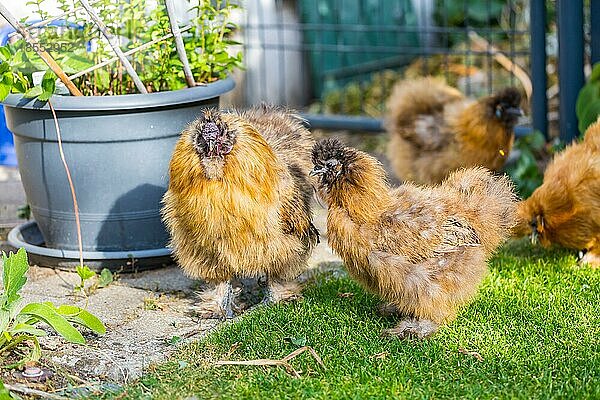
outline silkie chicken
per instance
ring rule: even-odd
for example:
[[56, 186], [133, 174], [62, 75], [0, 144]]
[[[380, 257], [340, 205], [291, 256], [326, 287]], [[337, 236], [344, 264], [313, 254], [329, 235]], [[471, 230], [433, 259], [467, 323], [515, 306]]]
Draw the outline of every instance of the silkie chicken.
[[566, 247], [586, 252], [581, 261], [595, 267], [600, 267], [600, 120], [587, 128], [583, 141], [570, 145], [563, 151], [556, 155], [545, 171], [543, 184], [527, 199], [519, 203], [518, 209], [519, 223], [515, 231], [517, 236], [531, 235], [533, 243], [538, 241], [546, 247], [553, 243]]
[[350, 275], [356, 279], [368, 290], [384, 298], [386, 310], [393, 310], [404, 318], [395, 328], [385, 330], [383, 334], [388, 336], [424, 338], [436, 332], [439, 326], [455, 318], [458, 307], [468, 302], [474, 295], [487, 270], [486, 261], [499, 245], [509, 236], [516, 222], [516, 196], [511, 183], [507, 177], [495, 177], [486, 169], [479, 167], [455, 171], [438, 187], [421, 187], [408, 183], [394, 189], [389, 188], [382, 165], [373, 157], [363, 152], [345, 146], [337, 140], [328, 139], [316, 143], [312, 153], [314, 168], [311, 174], [318, 176], [318, 193], [328, 206], [327, 232], [329, 244], [335, 252], [341, 256]]
[[205, 316], [233, 317], [235, 308], [231, 281], [236, 277], [267, 277], [267, 292], [264, 302], [276, 302], [298, 296], [298, 288], [292, 281], [307, 267], [307, 261], [320, 236], [313, 224], [310, 206], [313, 190], [308, 174], [311, 168], [310, 153], [314, 141], [298, 116], [289, 111], [265, 106], [261, 106], [244, 112], [221, 112], [214, 110], [206, 111], [183, 131], [174, 151], [170, 165], [170, 181], [168, 190], [164, 197], [163, 217], [171, 236], [171, 245], [176, 260], [188, 275], [205, 280], [215, 285], [214, 289], [204, 292], [199, 310]]
[[388, 157], [398, 178], [404, 181], [409, 181], [419, 184], [439, 184], [450, 172], [463, 167], [482, 166], [497, 172], [502, 168], [512, 148], [514, 140], [514, 128], [522, 111], [520, 107], [521, 95], [515, 88], [507, 88], [491, 96], [476, 100], [466, 98], [456, 89], [433, 77], [427, 77], [418, 79], [403, 81], [396, 84], [387, 102], [386, 128], [389, 133]]

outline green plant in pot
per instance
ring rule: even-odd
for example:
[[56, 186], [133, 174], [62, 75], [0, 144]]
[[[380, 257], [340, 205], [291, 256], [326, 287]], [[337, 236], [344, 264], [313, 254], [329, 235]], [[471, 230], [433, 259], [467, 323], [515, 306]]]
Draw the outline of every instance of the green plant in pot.
[[[92, 267], [119, 267], [128, 259], [127, 267], [140, 268], [168, 261], [167, 235], [160, 218], [160, 201], [167, 186], [169, 158], [180, 131], [204, 108], [218, 106], [220, 95], [232, 89], [235, 83], [227, 76], [232, 70], [241, 66], [241, 54], [232, 52], [231, 34], [236, 27], [231, 21], [231, 13], [238, 7], [229, 1], [181, 0], [188, 7], [189, 23], [176, 25], [181, 30], [180, 53], [176, 49], [172, 26], [175, 18], [166, 11], [169, 0], [103, 0], [86, 2], [106, 27], [104, 34], [78, 0], [58, 0], [60, 8], [69, 13], [61, 25], [30, 29], [37, 45], [18, 36], [0, 49], [0, 96], [4, 104], [8, 127], [13, 132], [21, 176], [35, 223], [19, 227], [8, 236], [12, 245], [26, 247], [32, 259], [41, 264], [70, 267], [78, 264], [78, 246], [74, 207], [66, 172], [61, 163], [59, 138], [69, 166], [77, 198], [86, 263]], [[68, 90], [40, 57], [39, 50], [46, 50], [83, 96], [68, 96]], [[43, 0], [31, 1], [32, 19], [47, 19]], [[127, 63], [113, 60], [115, 46], [127, 55]], [[189, 75], [185, 75], [184, 58], [189, 61]], [[127, 67], [131, 67], [139, 78], [137, 83]], [[58, 133], [50, 105], [56, 112]]]

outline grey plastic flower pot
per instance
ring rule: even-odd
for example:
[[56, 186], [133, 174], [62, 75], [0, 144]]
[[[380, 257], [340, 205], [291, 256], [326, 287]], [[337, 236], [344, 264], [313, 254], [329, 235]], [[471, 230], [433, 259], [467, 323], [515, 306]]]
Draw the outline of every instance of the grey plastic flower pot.
[[[182, 129], [205, 108], [219, 106], [219, 96], [235, 87], [233, 80], [229, 78], [208, 85], [168, 92], [98, 97], [80, 97], [54, 96], [51, 101], [57, 113], [65, 155], [71, 171], [79, 207], [84, 251], [104, 254], [114, 262], [114, 254], [154, 254], [164, 256], [169, 254], [166, 248], [168, 236], [160, 216], [160, 202], [168, 183], [168, 165], [175, 144]], [[17, 95], [9, 95], [4, 102], [8, 128], [13, 132], [19, 168], [27, 199], [44, 241], [44, 246], [71, 254], [78, 248], [76, 227], [72, 199], [66, 174], [61, 162], [54, 120], [47, 104], [34, 102]]]

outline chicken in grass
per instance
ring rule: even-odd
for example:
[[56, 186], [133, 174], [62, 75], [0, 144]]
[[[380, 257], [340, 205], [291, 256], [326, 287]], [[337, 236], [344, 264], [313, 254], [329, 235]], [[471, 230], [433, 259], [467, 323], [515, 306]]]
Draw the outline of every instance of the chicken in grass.
[[314, 168], [311, 174], [319, 176], [318, 193], [328, 206], [327, 232], [329, 244], [342, 258], [349, 273], [368, 290], [378, 295], [387, 303], [386, 308], [394, 311], [403, 318], [397, 327], [383, 331], [388, 336], [424, 338], [434, 333], [440, 325], [454, 320], [459, 307], [474, 297], [487, 269], [486, 262], [498, 246], [509, 236], [516, 222], [516, 197], [511, 182], [505, 177], [496, 177], [482, 167], [455, 171], [438, 187], [421, 187], [411, 184], [405, 184], [395, 189], [389, 187], [382, 167], [376, 159], [365, 153], [345, 146], [337, 140], [328, 139], [316, 143], [312, 153]]
[[539, 242], [546, 247], [554, 243], [565, 247], [585, 251], [582, 262], [600, 268], [600, 120], [590, 126], [585, 133], [583, 141], [571, 145], [561, 152], [557, 154], [545, 171], [543, 184], [535, 190], [532, 196], [518, 204], [519, 223], [515, 231], [518, 236], [531, 235], [533, 242]]
[[498, 172], [503, 166], [511, 150], [514, 140], [514, 127], [522, 111], [520, 107], [521, 94], [514, 88], [504, 89], [491, 96], [476, 100], [467, 99], [456, 89], [435, 78], [428, 77], [419, 79], [403, 81], [396, 84], [387, 103], [386, 127], [390, 136], [388, 155], [394, 171], [399, 179], [420, 184], [439, 184], [450, 172], [463, 167], [482, 166]]
[[289, 111], [262, 106], [243, 112], [221, 112], [214, 110], [205, 111], [199, 118], [184, 130], [171, 159], [169, 188], [164, 197], [163, 217], [171, 236], [171, 244], [176, 260], [188, 275], [206, 280], [214, 285], [214, 289], [206, 292], [200, 307], [202, 314], [232, 317], [234, 313], [231, 279], [247, 277], [267, 277], [267, 289], [266, 302], [276, 302], [298, 296], [298, 286], [292, 282], [307, 266], [307, 260], [319, 238], [318, 233], [312, 222], [310, 203], [313, 191], [308, 174], [310, 170], [310, 152], [313, 142], [310, 132], [303, 126], [301, 118]]

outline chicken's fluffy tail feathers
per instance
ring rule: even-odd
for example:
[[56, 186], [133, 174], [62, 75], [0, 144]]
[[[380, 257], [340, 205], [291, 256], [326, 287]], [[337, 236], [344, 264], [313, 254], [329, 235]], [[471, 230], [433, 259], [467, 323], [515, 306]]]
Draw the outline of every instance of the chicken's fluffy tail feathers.
[[464, 98], [460, 91], [447, 85], [442, 79], [431, 77], [424, 77], [419, 79], [405, 80], [397, 83], [394, 87], [390, 96], [387, 101], [387, 112], [385, 122], [386, 129], [390, 132], [401, 134], [404, 132], [403, 127], [412, 121], [419, 115], [430, 115], [442, 110], [446, 103]]
[[484, 167], [474, 167], [476, 168], [462, 169], [454, 172], [449, 175], [442, 185], [447, 187], [451, 187], [459, 191], [463, 198], [463, 204], [466, 209], [469, 218], [488, 254], [492, 253], [498, 246], [511, 236], [513, 229], [517, 223], [517, 203], [518, 199], [512, 181], [505, 175], [498, 176], [494, 175]]

